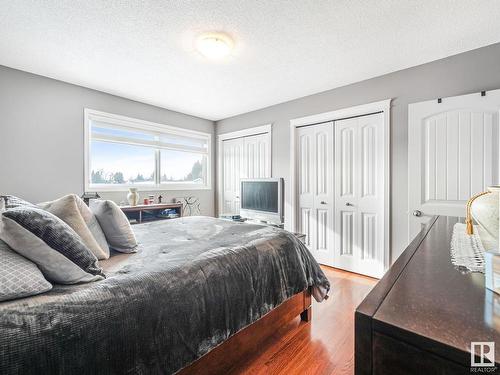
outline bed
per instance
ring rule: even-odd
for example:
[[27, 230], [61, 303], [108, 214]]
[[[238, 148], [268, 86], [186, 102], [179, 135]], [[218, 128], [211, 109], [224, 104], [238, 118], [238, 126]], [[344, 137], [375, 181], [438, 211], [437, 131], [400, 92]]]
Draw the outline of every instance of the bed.
[[106, 280], [87, 284], [68, 286], [57, 285], [49, 292], [42, 295], [0, 303], [0, 374], [78, 373], [99, 374], [169, 374], [202, 365], [218, 366], [224, 356], [224, 349], [232, 342], [253, 344], [266, 334], [265, 329], [300, 312], [306, 321], [310, 311], [310, 294], [319, 301], [327, 296], [330, 285], [320, 268], [304, 245], [288, 232], [267, 226], [233, 222], [207, 217], [187, 217], [178, 219], [141, 224], [133, 227], [140, 245], [136, 254], [117, 254], [101, 263], [107, 276]]

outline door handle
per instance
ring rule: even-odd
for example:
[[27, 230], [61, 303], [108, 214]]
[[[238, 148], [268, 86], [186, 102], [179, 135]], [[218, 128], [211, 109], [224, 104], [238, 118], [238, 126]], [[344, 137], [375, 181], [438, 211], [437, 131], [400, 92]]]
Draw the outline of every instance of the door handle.
[[328, 203], [324, 201], [321, 201], [320, 204], [325, 205]]
[[419, 210], [414, 210], [412, 213], [413, 216], [418, 217], [422, 216], [424, 214]]
[[345, 205], [348, 206], [353, 206], [355, 205], [349, 202], [346, 202]]

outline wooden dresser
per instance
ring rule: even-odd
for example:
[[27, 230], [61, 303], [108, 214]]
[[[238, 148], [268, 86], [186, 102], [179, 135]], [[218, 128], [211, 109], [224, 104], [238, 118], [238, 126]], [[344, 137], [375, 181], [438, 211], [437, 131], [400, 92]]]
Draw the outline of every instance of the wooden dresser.
[[167, 210], [175, 211], [176, 217], [181, 217], [183, 213], [183, 207], [182, 203], [161, 203], [159, 204], [142, 205], [130, 206], [121, 206], [121, 210], [123, 211], [131, 223], [132, 224], [137, 224], [145, 222], [169, 219], [171, 218], [163, 213]]
[[[434, 217], [413, 241], [355, 311], [355, 371], [356, 375], [375, 374], [443, 374], [500, 373], [500, 296], [484, 288], [484, 275], [479, 273], [463, 273], [453, 266], [450, 257], [450, 244], [453, 226], [459, 219], [447, 217]], [[471, 342], [495, 342], [495, 369], [490, 367], [471, 367]], [[473, 358], [479, 363], [480, 356]]]

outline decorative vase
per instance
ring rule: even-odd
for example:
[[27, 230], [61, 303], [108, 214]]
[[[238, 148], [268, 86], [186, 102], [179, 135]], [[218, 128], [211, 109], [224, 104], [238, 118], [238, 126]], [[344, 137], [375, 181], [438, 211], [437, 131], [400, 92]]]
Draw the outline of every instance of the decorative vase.
[[499, 200], [500, 190], [500, 186], [490, 186], [488, 189], [488, 193], [480, 195], [471, 202], [470, 207], [471, 218], [477, 223], [479, 236], [486, 251], [494, 250], [498, 251], [499, 239], [499, 212], [500, 204]]
[[129, 203], [131, 206], [135, 206], [138, 204], [139, 200], [139, 195], [137, 191], [139, 189], [135, 188], [129, 188], [129, 192], [127, 195], [127, 199]]

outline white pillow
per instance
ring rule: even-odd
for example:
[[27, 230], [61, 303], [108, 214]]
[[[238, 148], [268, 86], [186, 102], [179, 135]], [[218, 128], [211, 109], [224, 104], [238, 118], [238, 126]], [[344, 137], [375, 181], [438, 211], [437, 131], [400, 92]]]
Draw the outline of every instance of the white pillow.
[[7, 244], [0, 240], [0, 301], [16, 299], [42, 293], [52, 289], [52, 285], [46, 280], [36, 265], [27, 259], [10, 249]]
[[38, 206], [51, 213], [57, 216], [67, 224], [80, 236], [84, 243], [98, 259], [108, 259], [110, 255], [109, 248], [104, 234], [95, 216], [92, 212], [86, 205], [81, 198], [74, 194], [70, 194], [53, 201], [38, 204]]
[[109, 200], [90, 200], [90, 208], [96, 217], [102, 229], [111, 248], [119, 252], [128, 253], [137, 252], [137, 241], [128, 219], [117, 204]]

